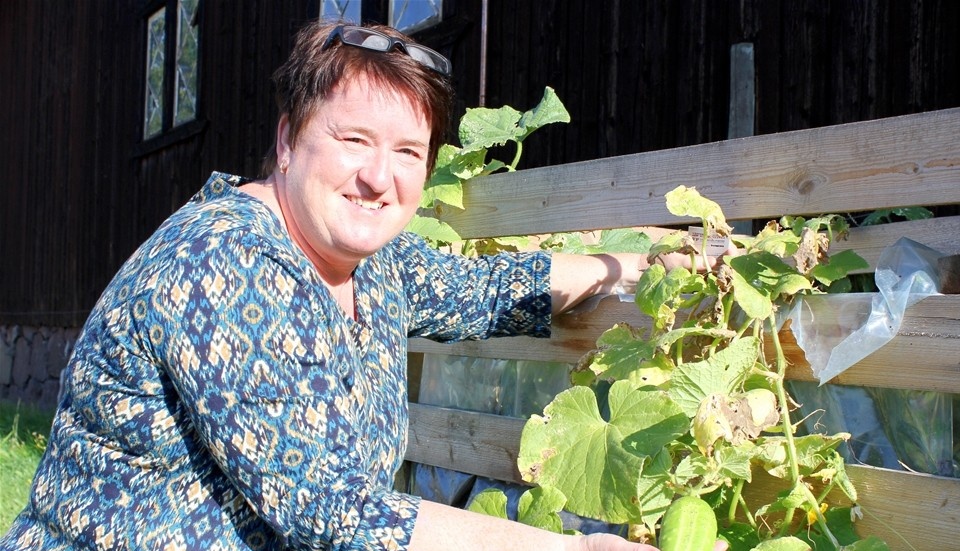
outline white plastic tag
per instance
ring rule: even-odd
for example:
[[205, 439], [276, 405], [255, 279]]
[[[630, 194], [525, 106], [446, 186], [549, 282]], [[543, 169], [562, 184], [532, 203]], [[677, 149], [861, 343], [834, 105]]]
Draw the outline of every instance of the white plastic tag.
[[[713, 232], [707, 239], [706, 250], [706, 255], [715, 257], [724, 255], [728, 250], [730, 243], [729, 237], [723, 237]], [[701, 250], [703, 249], [703, 226], [688, 226], [688, 233], [692, 241], [696, 243]]]

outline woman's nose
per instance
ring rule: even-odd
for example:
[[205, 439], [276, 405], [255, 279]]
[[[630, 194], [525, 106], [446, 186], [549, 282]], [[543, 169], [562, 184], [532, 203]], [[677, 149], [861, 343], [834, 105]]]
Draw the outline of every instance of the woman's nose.
[[388, 189], [393, 180], [393, 169], [391, 159], [390, 152], [377, 151], [370, 155], [359, 172], [360, 179], [373, 191], [377, 193], [382, 193]]

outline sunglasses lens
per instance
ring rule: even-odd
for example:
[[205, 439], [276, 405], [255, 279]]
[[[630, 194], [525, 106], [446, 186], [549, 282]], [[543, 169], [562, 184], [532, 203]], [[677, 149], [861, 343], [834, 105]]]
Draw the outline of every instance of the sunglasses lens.
[[415, 45], [409, 45], [402, 41], [393, 39], [381, 33], [361, 27], [345, 26], [338, 29], [340, 38], [343, 43], [375, 51], [388, 52], [394, 44], [399, 44], [408, 55], [418, 62], [442, 74], [450, 76], [451, 71], [451, 63], [440, 54], [428, 48]]

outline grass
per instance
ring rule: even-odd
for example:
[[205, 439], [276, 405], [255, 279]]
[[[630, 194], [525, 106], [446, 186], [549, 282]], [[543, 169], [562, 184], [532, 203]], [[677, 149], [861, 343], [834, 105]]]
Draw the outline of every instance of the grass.
[[7, 532], [17, 514], [21, 511], [27, 502], [31, 483], [38, 464], [45, 448], [52, 421], [53, 413], [41, 411], [25, 405], [0, 401], [0, 535]]

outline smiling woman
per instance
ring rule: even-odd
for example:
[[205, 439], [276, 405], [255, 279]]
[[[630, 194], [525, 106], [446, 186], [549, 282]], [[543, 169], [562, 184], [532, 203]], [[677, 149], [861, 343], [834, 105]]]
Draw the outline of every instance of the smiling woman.
[[[0, 550], [53, 548], [392, 549], [650, 549], [610, 535], [579, 537], [562, 535], [429, 502], [391, 489], [403, 460], [408, 428], [406, 342], [411, 335], [446, 341], [517, 335], [547, 336], [551, 315], [596, 292], [635, 285], [644, 262], [636, 254], [587, 257], [516, 252], [472, 259], [439, 252], [403, 229], [413, 216], [450, 118], [449, 62], [392, 29], [378, 26], [363, 30], [313, 23], [301, 31], [291, 56], [275, 75], [279, 113], [275, 143], [260, 181], [215, 172], [193, 199], [168, 218], [120, 269], [92, 311], [64, 374], [63, 398], [33, 484], [31, 500], [0, 544]], [[383, 49], [355, 43], [359, 35], [388, 37]]]

